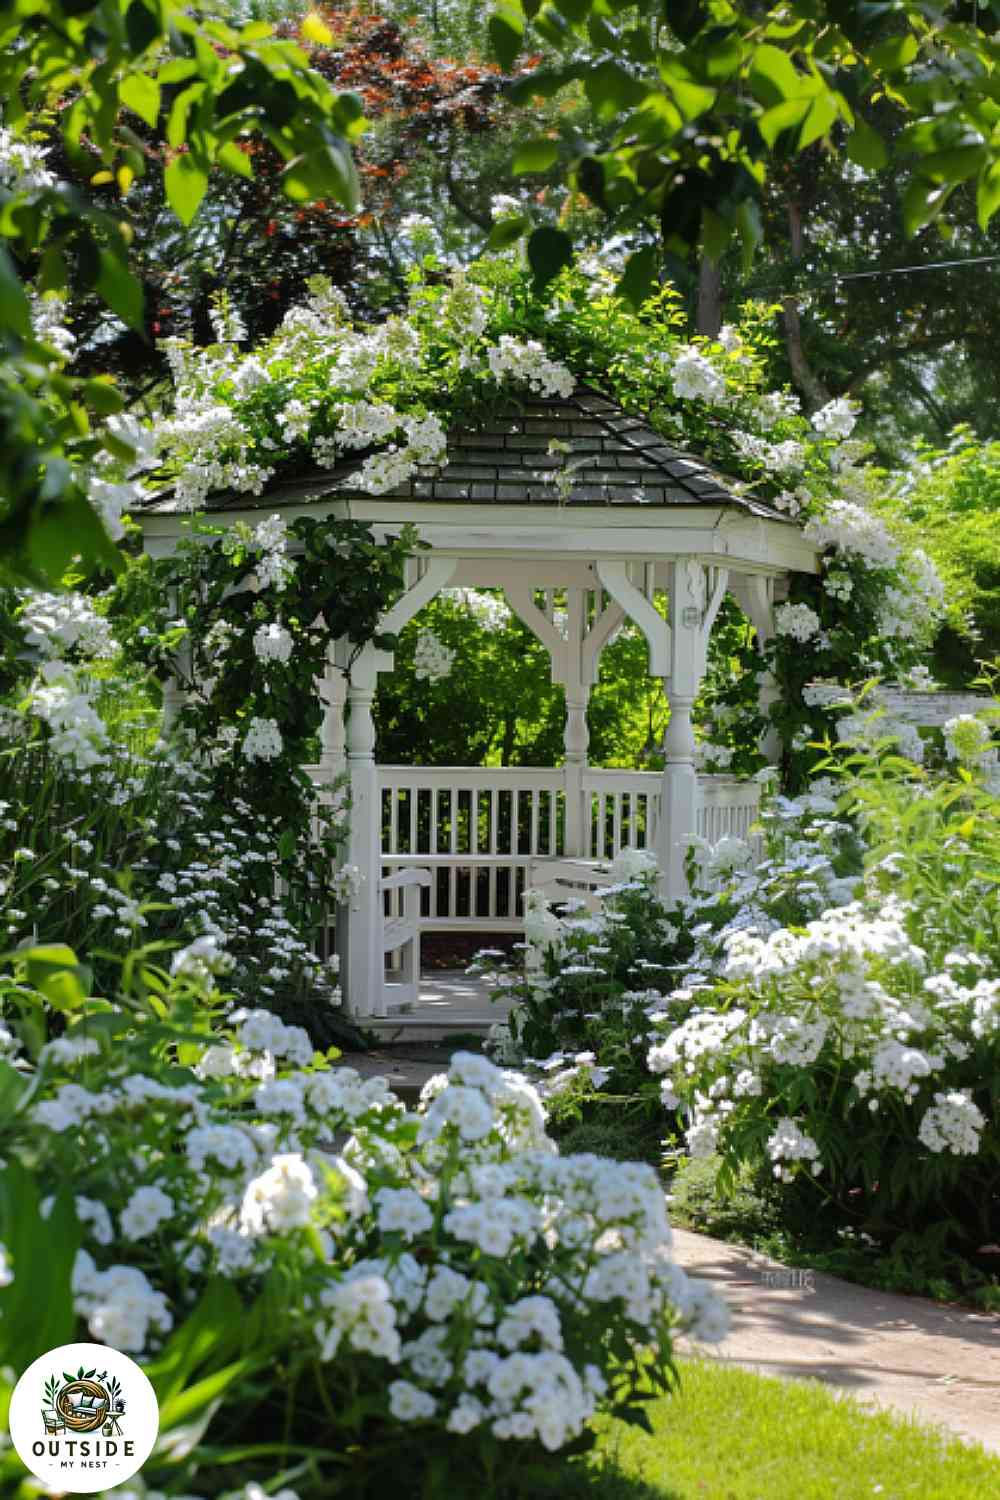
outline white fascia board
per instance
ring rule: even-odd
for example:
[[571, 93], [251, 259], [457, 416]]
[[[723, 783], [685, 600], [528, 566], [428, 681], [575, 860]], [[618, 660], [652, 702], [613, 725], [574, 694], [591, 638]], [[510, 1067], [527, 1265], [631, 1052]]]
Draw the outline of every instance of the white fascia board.
[[[818, 573], [817, 548], [804, 539], [798, 527], [738, 513], [722, 506], [636, 507], [509, 506], [388, 501], [373, 499], [328, 499], [281, 507], [279, 513], [289, 523], [301, 516], [341, 518], [370, 523], [377, 539], [397, 532], [408, 521], [416, 525], [420, 538], [440, 551], [466, 560], [498, 560], [527, 555], [578, 564], [595, 556], [650, 560], [688, 556], [716, 562], [724, 556], [735, 570]], [[189, 518], [178, 514], [138, 512], [135, 518], [142, 527], [146, 550], [155, 557], [169, 555]], [[241, 521], [255, 527], [271, 513], [265, 505], [210, 513], [206, 519], [227, 528]]]

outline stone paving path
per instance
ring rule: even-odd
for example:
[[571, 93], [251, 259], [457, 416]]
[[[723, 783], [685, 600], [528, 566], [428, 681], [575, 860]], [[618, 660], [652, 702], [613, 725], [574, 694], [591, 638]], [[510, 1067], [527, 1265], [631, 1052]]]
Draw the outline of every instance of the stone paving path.
[[687, 1270], [714, 1283], [730, 1304], [733, 1328], [725, 1343], [706, 1351], [709, 1356], [777, 1376], [816, 1379], [878, 1406], [894, 1408], [921, 1421], [944, 1426], [995, 1451], [1000, 1451], [1000, 1317], [957, 1305], [875, 1291], [824, 1274], [793, 1272], [742, 1248], [683, 1230], [674, 1230], [676, 1260]]

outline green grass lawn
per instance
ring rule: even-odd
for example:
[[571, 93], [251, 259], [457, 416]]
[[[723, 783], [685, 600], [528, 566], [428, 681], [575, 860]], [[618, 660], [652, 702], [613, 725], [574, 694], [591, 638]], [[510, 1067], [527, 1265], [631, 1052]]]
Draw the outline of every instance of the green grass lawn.
[[1000, 1500], [1000, 1458], [897, 1416], [870, 1412], [814, 1382], [782, 1381], [704, 1360], [681, 1363], [682, 1389], [678, 1395], [661, 1398], [649, 1407], [654, 1436], [609, 1421], [602, 1424], [597, 1462], [599, 1477], [587, 1500], [869, 1500]]

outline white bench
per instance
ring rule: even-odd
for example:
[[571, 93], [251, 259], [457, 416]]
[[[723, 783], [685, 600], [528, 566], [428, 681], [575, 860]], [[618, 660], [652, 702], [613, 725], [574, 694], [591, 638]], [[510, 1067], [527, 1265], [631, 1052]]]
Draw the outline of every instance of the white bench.
[[[411, 1007], [418, 1002], [420, 981], [420, 932], [421, 922], [420, 887], [430, 887], [432, 876], [427, 868], [411, 867], [379, 879], [379, 893], [383, 900], [386, 894], [401, 892], [400, 909], [384, 919], [382, 935], [383, 972], [381, 1004], [374, 1014], [388, 1015]], [[385, 961], [390, 954], [399, 954], [399, 962], [392, 965], [392, 972], [400, 975], [399, 979], [390, 981], [384, 976]]]
[[526, 889], [540, 892], [549, 903], [557, 903], [575, 900], [583, 901], [588, 911], [595, 915], [603, 909], [598, 893], [601, 889], [615, 884], [617, 879], [612, 875], [610, 862], [567, 857], [559, 858], [540, 857], [531, 860], [527, 873]]

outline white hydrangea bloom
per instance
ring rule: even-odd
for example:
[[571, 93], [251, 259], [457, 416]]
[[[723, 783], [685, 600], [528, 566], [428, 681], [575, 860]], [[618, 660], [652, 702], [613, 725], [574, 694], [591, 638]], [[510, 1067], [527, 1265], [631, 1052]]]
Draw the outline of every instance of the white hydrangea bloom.
[[774, 611], [775, 630], [778, 635], [788, 636], [800, 643], [804, 643], [812, 639], [819, 633], [821, 624], [819, 616], [805, 603], [783, 603]]
[[252, 717], [242, 745], [242, 753], [248, 761], [262, 760], [269, 761], [281, 755], [283, 748], [283, 741], [277, 721], [272, 718]]
[[432, 631], [420, 631], [414, 653], [414, 674], [417, 679], [435, 682], [447, 677], [451, 670], [457, 654], [445, 645]]
[[724, 376], [718, 371], [703, 351], [690, 344], [681, 348], [674, 359], [671, 375], [673, 393], [678, 399], [703, 400], [710, 404], [719, 404], [726, 399], [726, 384]]
[[814, 430], [825, 437], [841, 440], [849, 438], [856, 425], [859, 405], [843, 397], [832, 400], [812, 415], [810, 421]]
[[289, 661], [293, 646], [293, 638], [287, 628], [276, 622], [259, 625], [253, 636], [253, 648], [255, 656], [263, 662], [275, 661], [283, 665]]
[[979, 1149], [981, 1132], [986, 1128], [986, 1119], [966, 1091], [936, 1092], [934, 1103], [923, 1116], [918, 1131], [920, 1141], [934, 1152], [948, 1152], [954, 1155], [975, 1155]]

